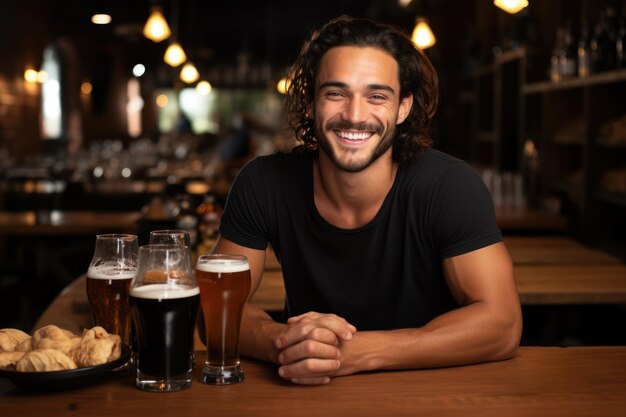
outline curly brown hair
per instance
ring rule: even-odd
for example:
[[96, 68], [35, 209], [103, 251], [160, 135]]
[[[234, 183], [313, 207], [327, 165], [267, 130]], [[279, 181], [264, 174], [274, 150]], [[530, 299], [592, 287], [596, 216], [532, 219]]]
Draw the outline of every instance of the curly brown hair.
[[342, 46], [373, 47], [389, 53], [396, 61], [398, 65], [401, 99], [413, 94], [413, 103], [410, 113], [404, 122], [397, 126], [393, 147], [393, 160], [399, 164], [413, 159], [425, 148], [432, 146], [432, 140], [427, 132], [438, 105], [438, 78], [435, 70], [427, 57], [403, 32], [392, 26], [367, 19], [342, 16], [332, 20], [316, 31], [304, 45], [288, 76], [291, 81], [286, 94], [287, 123], [296, 138], [301, 141], [306, 149], [313, 150], [318, 149], [318, 141], [314, 133], [314, 122], [307, 114], [307, 109], [313, 102], [315, 94], [315, 81], [320, 62], [325, 53], [332, 48]]

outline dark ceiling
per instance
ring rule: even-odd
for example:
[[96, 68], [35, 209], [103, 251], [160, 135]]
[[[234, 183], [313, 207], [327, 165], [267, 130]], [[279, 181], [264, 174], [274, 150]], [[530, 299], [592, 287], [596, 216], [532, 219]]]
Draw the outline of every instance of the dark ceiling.
[[[48, 4], [51, 30], [58, 35], [76, 34], [92, 36], [100, 40], [115, 37], [134, 46], [139, 54], [145, 54], [155, 49], [159, 52], [165, 47], [155, 48], [141, 34], [141, 29], [149, 13], [150, 7], [156, 5], [162, 7], [169, 23], [178, 33], [178, 37], [186, 50], [190, 51], [196, 61], [233, 62], [243, 52], [254, 62], [268, 61], [275, 65], [287, 65], [296, 55], [302, 43], [313, 30], [332, 18], [343, 14], [381, 19], [409, 29], [418, 11], [443, 1], [412, 0], [408, 6], [403, 7], [395, 0], [220, 0], [49, 0]], [[113, 23], [107, 27], [94, 27], [89, 21], [90, 14], [99, 8], [108, 11], [113, 17]]]

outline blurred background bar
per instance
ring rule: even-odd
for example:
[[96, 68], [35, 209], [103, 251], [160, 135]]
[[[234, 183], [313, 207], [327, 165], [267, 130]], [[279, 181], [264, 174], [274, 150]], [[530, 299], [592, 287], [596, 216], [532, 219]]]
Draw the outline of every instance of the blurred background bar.
[[[283, 102], [287, 70], [310, 33], [333, 17], [344, 15], [377, 19], [400, 27], [431, 59], [440, 75], [441, 97], [432, 132], [436, 148], [469, 162], [480, 174], [492, 195], [499, 224], [512, 255], [524, 306], [524, 344], [626, 344], [626, 336], [605, 324], [626, 321], [625, 293], [626, 269], [626, 2], [619, 0], [492, 1], [488, 0], [230, 0], [31, 0], [0, 3], [0, 326], [30, 330], [45, 310], [47, 317], [59, 317], [54, 305], [74, 306], [78, 315], [86, 314], [81, 304], [64, 300], [62, 293], [86, 272], [98, 232], [136, 233], [143, 245], [151, 229], [182, 228], [191, 231], [196, 254], [210, 251], [230, 184], [240, 168], [253, 157], [290, 149], [296, 142], [285, 133]], [[266, 282], [256, 300], [278, 318], [283, 300], [280, 266], [273, 256]]]

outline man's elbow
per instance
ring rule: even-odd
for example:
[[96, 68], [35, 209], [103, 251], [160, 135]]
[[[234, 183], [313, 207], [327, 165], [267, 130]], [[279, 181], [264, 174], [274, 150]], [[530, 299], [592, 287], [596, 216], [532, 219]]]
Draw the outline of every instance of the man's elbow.
[[498, 357], [497, 359], [503, 360], [512, 358], [516, 356], [520, 343], [523, 325], [521, 311], [519, 311], [514, 314], [511, 314], [506, 321], [502, 323], [502, 329], [499, 342]]

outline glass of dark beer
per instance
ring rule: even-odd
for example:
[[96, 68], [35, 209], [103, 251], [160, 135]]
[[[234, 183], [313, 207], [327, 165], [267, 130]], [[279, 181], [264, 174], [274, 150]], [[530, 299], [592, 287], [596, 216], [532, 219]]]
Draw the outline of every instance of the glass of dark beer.
[[129, 304], [129, 294], [131, 283], [137, 269], [138, 247], [138, 240], [136, 235], [122, 234], [104, 234], [96, 236], [96, 244], [94, 254], [87, 273], [86, 289], [93, 316], [94, 325], [103, 327], [107, 332], [120, 335], [123, 343], [129, 345], [131, 340], [131, 325], [132, 319]]
[[139, 247], [138, 269], [131, 285], [130, 300], [136, 335], [136, 386], [143, 390], [159, 392], [179, 391], [190, 387], [192, 383], [193, 363], [194, 330], [199, 304], [199, 289], [193, 274], [193, 269], [186, 249], [177, 244], [173, 245], [154, 244]]
[[249, 266], [247, 258], [241, 255], [227, 255], [214, 254], [199, 256], [196, 267], [196, 276], [200, 290], [201, 305], [204, 318], [206, 336], [207, 354], [200, 381], [207, 384], [232, 384], [242, 382], [244, 377], [239, 358], [239, 334], [243, 309], [250, 292], [251, 279]]

